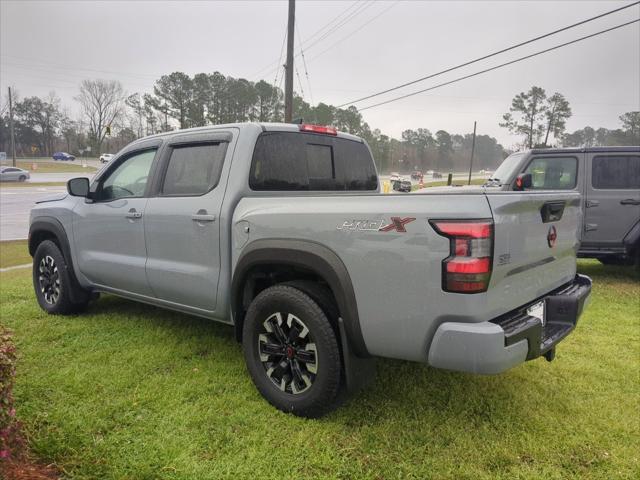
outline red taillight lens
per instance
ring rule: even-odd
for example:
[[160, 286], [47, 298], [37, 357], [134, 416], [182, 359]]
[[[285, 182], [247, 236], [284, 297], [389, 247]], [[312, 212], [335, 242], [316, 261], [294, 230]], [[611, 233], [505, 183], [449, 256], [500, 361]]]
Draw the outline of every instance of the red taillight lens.
[[449, 220], [431, 222], [437, 233], [450, 239], [450, 255], [443, 262], [443, 289], [448, 292], [463, 293], [477, 293], [486, 291], [490, 279], [492, 267], [493, 233], [493, 224], [491, 220], [456, 221]]
[[338, 131], [334, 127], [317, 125], [309, 124], [301, 124], [299, 127], [300, 131], [316, 133], [322, 134], [333, 135], [337, 135]]

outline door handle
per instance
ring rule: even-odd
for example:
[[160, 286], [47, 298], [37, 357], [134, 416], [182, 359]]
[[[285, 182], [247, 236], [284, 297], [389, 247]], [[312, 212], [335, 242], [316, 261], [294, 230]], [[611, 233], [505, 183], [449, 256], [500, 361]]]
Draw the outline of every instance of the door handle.
[[625, 200], [621, 200], [620, 203], [622, 205], [640, 205], [640, 200], [632, 199], [623, 199]]
[[143, 215], [142, 212], [138, 212], [134, 209], [136, 208], [132, 208], [127, 212], [126, 217], [126, 218], [131, 219], [137, 219], [142, 218]]
[[212, 214], [208, 214], [207, 210], [203, 209], [202, 209], [197, 212], [197, 213], [192, 215], [192, 220], [199, 223], [206, 222], [211, 222], [215, 221], [216, 217], [216, 216]]
[[587, 200], [585, 203], [585, 207], [588, 208], [599, 206], [599, 204], [600, 202], [596, 200]]

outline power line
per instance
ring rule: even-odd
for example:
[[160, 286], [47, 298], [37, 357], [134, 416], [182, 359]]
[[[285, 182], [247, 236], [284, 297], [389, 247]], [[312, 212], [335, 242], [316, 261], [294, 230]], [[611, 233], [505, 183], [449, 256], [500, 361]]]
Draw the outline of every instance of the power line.
[[362, 4], [355, 10], [339, 23], [333, 27], [324, 34], [309, 45], [306, 46], [307, 51], [308, 50], [326, 38], [346, 24], [348, 23], [369, 8], [375, 3], [375, 0], [370, 0]]
[[635, 2], [618, 8], [584, 20], [539, 36], [486, 55], [426, 76], [417, 79], [358, 99], [339, 105], [339, 108], [366, 100], [372, 98], [424, 81], [478, 62], [534, 42], [584, 24], [593, 21], [639, 4], [640, 0]]
[[563, 43], [508, 62], [492, 67], [461, 77], [424, 89], [371, 105], [358, 109], [362, 111], [383, 105], [426, 92], [470, 78], [525, 60], [575, 43], [618, 29], [636, 23], [640, 22], [640, 18], [610, 28]]
[[[311, 35], [306, 41], [309, 41], [331, 25], [339, 18], [358, 4], [360, 0], [356, 0], [347, 8], [340, 13], [330, 21], [323, 26]], [[256, 72], [256, 73], [249, 76], [249, 78], [254, 78], [260, 75], [265, 71], [270, 70], [265, 74], [269, 74], [272, 70], [272, 66], [277, 64], [275, 62], [271, 62], [269, 65]], [[279, 68], [279, 59], [277, 68]]]
[[[278, 96], [279, 96], [277, 84], [278, 74], [281, 71], [279, 67], [276, 71], [274, 81], [273, 83], [274, 89], [270, 98], [270, 103], [273, 103], [273, 93], [276, 97], [276, 101], [279, 101]], [[282, 64], [282, 60], [284, 52], [284, 47], [286, 42], [287, 34], [287, 27], [285, 24], [285, 32], [283, 36], [283, 40], [282, 42], [280, 56], [278, 62], [280, 64]]]
[[298, 66], [294, 66], [295, 72], [298, 82], [298, 84], [300, 89], [301, 95], [302, 100], [304, 100], [305, 94], [304, 96], [304, 91], [302, 83], [300, 77], [297, 67]]
[[328, 51], [340, 43], [349, 38], [361, 30], [375, 20], [392, 8], [401, 0], [397, 0], [397, 1], [386, 8], [373, 17], [363, 24], [358, 28], [346, 36], [342, 38], [318, 54], [313, 57], [310, 61], [314, 60]]
[[[304, 50], [300, 46], [300, 50], [302, 58], [305, 75], [307, 82], [310, 100], [312, 105], [314, 104], [311, 89], [310, 79], [306, 63], [305, 55], [304, 54]], [[298, 25], [296, 22], [296, 27], [298, 38], [300, 38], [300, 44], [302, 45], [303, 41], [299, 31]]]
[[320, 33], [331, 25], [337, 20], [345, 14], [360, 2], [360, 0], [355, 0], [349, 7], [342, 11], [331, 20], [319, 29], [317, 30], [306, 39], [306, 43], [310, 41], [314, 38]]
[[[338, 23], [321, 35], [321, 37], [315, 40], [310, 45], [304, 46], [308, 50], [329, 36], [370, 7], [375, 3], [375, 0], [368, 0], [358, 6], [354, 11], [350, 13]], [[273, 63], [261, 70], [255, 75], [250, 76], [254, 78], [259, 75], [267, 69], [266, 75], [270, 75], [274, 68], [268, 69], [275, 64]], [[296, 58], [302, 55], [299, 50], [294, 56]]]
[[87, 68], [74, 66], [67, 64], [63, 64], [47, 62], [43, 62], [42, 60], [30, 59], [25, 57], [21, 57], [5, 54], [1, 54], [0, 56], [13, 58], [22, 61], [31, 63], [31, 65], [25, 64], [20, 64], [24, 66], [28, 66], [32, 68], [37, 67], [43, 67], [66, 70], [68, 69], [92, 72], [97, 73], [103, 73], [136, 77], [145, 78], [157, 78], [158, 75], [127, 72], [122, 72]]

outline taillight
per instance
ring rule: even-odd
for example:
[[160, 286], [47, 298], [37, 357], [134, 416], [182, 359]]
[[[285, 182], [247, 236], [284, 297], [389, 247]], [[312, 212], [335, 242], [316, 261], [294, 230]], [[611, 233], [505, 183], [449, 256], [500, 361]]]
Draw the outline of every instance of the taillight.
[[448, 292], [461, 293], [479, 293], [487, 290], [491, 274], [492, 266], [493, 238], [493, 224], [491, 220], [467, 220], [463, 221], [451, 220], [430, 221], [437, 233], [450, 239], [450, 255], [443, 262], [443, 289]]
[[309, 124], [300, 124], [299, 129], [300, 131], [316, 133], [322, 134], [333, 135], [337, 135], [337, 129], [333, 127]]

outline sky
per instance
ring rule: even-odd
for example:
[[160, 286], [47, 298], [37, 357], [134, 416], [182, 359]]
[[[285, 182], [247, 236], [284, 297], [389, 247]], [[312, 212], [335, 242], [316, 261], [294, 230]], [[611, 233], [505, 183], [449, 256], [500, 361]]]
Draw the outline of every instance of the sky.
[[[282, 75], [276, 68], [286, 32], [287, 1], [33, 1], [0, 0], [0, 90], [4, 95], [10, 85], [22, 96], [46, 95], [54, 89], [71, 116], [78, 116], [78, 105], [73, 99], [83, 78], [118, 79], [129, 93], [152, 91], [153, 83], [161, 75], [180, 70], [189, 74], [218, 71], [226, 75], [280, 83]], [[296, 62], [306, 102], [338, 105], [454, 66], [562, 27], [633, 2], [610, 1], [342, 1], [296, 1], [296, 47], [302, 46], [307, 69], [298, 56]], [[549, 93], [560, 92], [568, 99], [574, 112], [566, 127], [569, 132], [585, 126], [619, 128], [619, 114], [640, 109], [640, 24], [635, 24], [515, 64], [415, 96], [361, 112], [370, 126], [398, 139], [404, 129], [446, 130], [452, 133], [470, 133], [476, 120], [478, 133], [494, 136], [507, 148], [522, 140], [498, 126], [514, 95], [536, 84]], [[640, 17], [640, 4], [622, 11], [500, 55], [383, 96], [356, 104], [358, 108], [467, 75]]]

